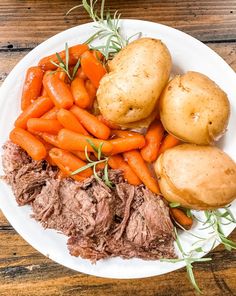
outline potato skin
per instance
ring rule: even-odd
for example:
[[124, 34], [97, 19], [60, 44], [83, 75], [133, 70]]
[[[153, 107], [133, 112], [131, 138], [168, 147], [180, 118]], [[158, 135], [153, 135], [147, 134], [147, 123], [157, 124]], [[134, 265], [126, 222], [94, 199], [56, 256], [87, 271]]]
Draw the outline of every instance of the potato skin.
[[159, 97], [164, 87], [168, 81], [172, 65], [170, 53], [167, 48], [160, 40], [149, 38], [141, 38], [132, 42], [119, 52], [109, 64], [109, 68], [110, 72], [101, 79], [97, 94], [97, 98], [100, 111], [104, 118], [114, 123], [121, 125], [139, 121], [150, 116], [156, 106]]
[[230, 108], [229, 102], [227, 96], [223, 90], [216, 84], [206, 76], [197, 72], [188, 72], [183, 75], [178, 75], [168, 83], [163, 92], [159, 101], [160, 112], [160, 116], [162, 123], [167, 131], [183, 141], [203, 145], [208, 145], [219, 139], [224, 134], [229, 120]]
[[200, 146], [192, 144], [183, 144], [165, 151], [160, 157], [159, 157], [154, 166], [159, 182], [160, 189], [165, 199], [171, 202], [179, 202], [183, 207], [202, 210], [218, 208], [226, 205], [232, 202], [236, 196], [236, 164], [228, 155], [216, 147], [208, 146]]

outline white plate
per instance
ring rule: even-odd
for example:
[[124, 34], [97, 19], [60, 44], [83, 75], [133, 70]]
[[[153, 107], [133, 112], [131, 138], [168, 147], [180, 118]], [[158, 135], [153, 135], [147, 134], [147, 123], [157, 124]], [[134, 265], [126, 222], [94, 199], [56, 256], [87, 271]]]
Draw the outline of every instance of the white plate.
[[[97, 264], [92, 264], [88, 261], [70, 256], [67, 250], [66, 244], [67, 238], [53, 230], [44, 230], [41, 225], [30, 218], [31, 209], [27, 206], [23, 207], [18, 207], [15, 201], [12, 191], [5, 183], [1, 182], [0, 187], [0, 205], [1, 209], [8, 220], [20, 235], [30, 244], [41, 253], [55, 261], [65, 266], [81, 272], [93, 275], [112, 278], [139, 278], [163, 274], [177, 269], [185, 265], [182, 263], [168, 263], [156, 261], [144, 261], [139, 259], [123, 260], [119, 258], [114, 258], [97, 262]], [[144, 36], [152, 37], [160, 39], [167, 45], [170, 51], [174, 62], [173, 73], [182, 73], [189, 70], [193, 70], [201, 72], [207, 75], [212, 79], [227, 93], [231, 103], [231, 116], [228, 131], [219, 145], [236, 161], [236, 135], [235, 131], [236, 121], [236, 95], [235, 90], [236, 80], [236, 76], [233, 70], [216, 53], [200, 42], [187, 34], [166, 26], [154, 23], [136, 20], [122, 20], [122, 26], [124, 33], [128, 36], [138, 32], [142, 32]], [[13, 126], [14, 121], [20, 111], [20, 99], [23, 80], [26, 69], [32, 65], [36, 65], [40, 58], [63, 49], [66, 41], [71, 45], [84, 42], [94, 31], [92, 24], [90, 23], [69, 29], [56, 35], [42, 43], [24, 57], [15, 67], [8, 76], [1, 87], [0, 106], [0, 147], [7, 139], [9, 133]], [[181, 238], [185, 249], [189, 249], [194, 241], [193, 237], [185, 234], [181, 234]], [[235, 228], [231, 225], [225, 227], [224, 230], [227, 235]], [[232, 212], [236, 213], [236, 204], [235, 201], [231, 208]], [[210, 243], [204, 247], [209, 250]], [[0, 175], [3, 174], [1, 166], [0, 168]], [[194, 232], [198, 232], [197, 227], [195, 227]]]

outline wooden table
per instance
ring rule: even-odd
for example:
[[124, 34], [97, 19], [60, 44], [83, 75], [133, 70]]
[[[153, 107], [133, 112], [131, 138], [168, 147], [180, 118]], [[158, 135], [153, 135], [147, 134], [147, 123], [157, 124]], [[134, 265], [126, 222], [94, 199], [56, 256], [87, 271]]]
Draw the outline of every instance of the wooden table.
[[[157, 277], [135, 280], [123, 280], [103, 279], [78, 273], [57, 264], [42, 255], [35, 250], [18, 235], [0, 212], [0, 296], [28, 296], [32, 295], [45, 296], [101, 295], [141, 295], [145, 296], [152, 295], [164, 296], [185, 295], [194, 295], [194, 291], [189, 283], [184, 269], [168, 274]], [[111, 9], [119, 9], [124, 18], [133, 18], [154, 21], [174, 27], [192, 35], [207, 44], [227, 61], [232, 68], [236, 69], [236, 0], [218, 1], [205, 0], [193, 1], [120, 0], [106, 0]], [[64, 16], [66, 12], [80, 1], [29, 1], [1, 0], [0, 5], [0, 82], [2, 83], [15, 64], [33, 48], [49, 37], [65, 29], [90, 21], [85, 13], [77, 10], [69, 16]], [[223, 296], [230, 295], [236, 295], [236, 252], [228, 252], [221, 246], [211, 252], [212, 262], [195, 264], [195, 269], [196, 278], [205, 295]], [[229, 237], [236, 242], [236, 231]]]

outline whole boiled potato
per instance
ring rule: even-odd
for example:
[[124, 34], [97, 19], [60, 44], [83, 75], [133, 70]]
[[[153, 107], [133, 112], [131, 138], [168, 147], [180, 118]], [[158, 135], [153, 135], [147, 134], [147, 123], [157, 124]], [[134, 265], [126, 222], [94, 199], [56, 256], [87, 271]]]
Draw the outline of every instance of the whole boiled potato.
[[236, 196], [236, 164], [228, 155], [216, 147], [210, 146], [200, 146], [192, 144], [183, 144], [165, 151], [160, 157], [159, 157], [154, 166], [159, 182], [160, 189], [165, 199], [171, 202], [176, 202], [187, 208], [196, 209], [212, 209], [222, 207], [232, 202]]
[[183, 141], [203, 145], [207, 145], [220, 138], [224, 133], [227, 127], [230, 111], [230, 105], [226, 94], [220, 87], [206, 76], [197, 72], [188, 72], [183, 75], [178, 75], [170, 81], [163, 92], [159, 101], [160, 115], [162, 123], [167, 131]]
[[149, 38], [141, 38], [132, 42], [119, 52], [109, 64], [109, 73], [104, 76], [101, 80], [97, 93], [98, 106], [103, 117], [110, 121], [119, 125], [132, 123], [138, 121], [148, 118], [156, 107], [158, 99], [164, 87], [168, 81], [171, 69], [171, 57], [167, 48], [160, 40]]

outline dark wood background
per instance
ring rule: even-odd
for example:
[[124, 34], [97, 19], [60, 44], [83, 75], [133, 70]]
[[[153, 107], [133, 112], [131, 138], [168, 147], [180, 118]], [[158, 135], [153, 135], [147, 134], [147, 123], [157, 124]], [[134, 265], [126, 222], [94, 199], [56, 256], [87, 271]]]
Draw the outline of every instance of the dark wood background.
[[[187, 279], [185, 269], [161, 276], [136, 280], [123, 280], [103, 279], [82, 274], [68, 269], [53, 262], [39, 253], [29, 245], [19, 236], [0, 212], [0, 296], [43, 296], [105, 295], [132, 295], [147, 296], [151, 295], [166, 296], [182, 295], [186, 296], [195, 295], [194, 291]], [[154, 21], [174, 27], [192, 35], [205, 43], [223, 57], [232, 68], [236, 71], [236, 0], [203, 1], [190, 1], [120, 0], [107, 0], [107, 4], [112, 10], [119, 9], [122, 14], [123, 18], [133, 18]], [[90, 21], [86, 14], [81, 10], [74, 11], [71, 15], [65, 16], [66, 12], [81, 1], [22, 1], [0, 0], [0, 83], [2, 83], [9, 72], [19, 60], [33, 48], [49, 37], [65, 29]], [[223, 296], [236, 295], [236, 252], [228, 252], [221, 246], [210, 252], [213, 260], [209, 262], [196, 264], [194, 268], [197, 280], [205, 295]], [[229, 237], [236, 242], [236, 231]]]

